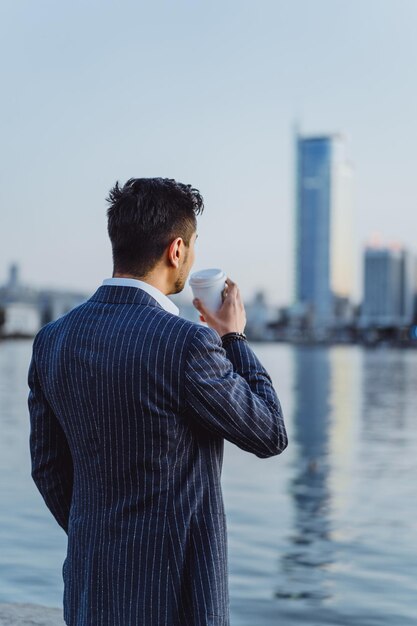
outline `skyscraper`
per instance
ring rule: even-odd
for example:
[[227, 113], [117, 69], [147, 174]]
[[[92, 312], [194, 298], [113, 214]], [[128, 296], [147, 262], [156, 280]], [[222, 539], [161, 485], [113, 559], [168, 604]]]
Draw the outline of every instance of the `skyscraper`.
[[297, 303], [301, 303], [312, 312], [313, 322], [315, 326], [326, 326], [331, 324], [334, 318], [334, 296], [347, 297], [352, 293], [352, 267], [353, 259], [351, 219], [352, 215], [352, 200], [351, 193], [352, 169], [346, 159], [344, 138], [340, 135], [332, 135], [303, 137], [296, 133], [295, 245], [295, 263], [294, 298]]
[[410, 252], [400, 246], [373, 246], [365, 247], [364, 258], [364, 291], [360, 323], [361, 327], [377, 326], [381, 327], [398, 326], [402, 324], [409, 324], [413, 321], [414, 305], [414, 293], [415, 273], [414, 260]]

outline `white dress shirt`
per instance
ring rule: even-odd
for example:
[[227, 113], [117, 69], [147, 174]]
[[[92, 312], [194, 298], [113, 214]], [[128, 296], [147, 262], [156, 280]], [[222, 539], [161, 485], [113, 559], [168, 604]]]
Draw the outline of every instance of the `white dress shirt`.
[[139, 279], [116, 277], [104, 279], [102, 285], [131, 286], [139, 288], [145, 291], [157, 300], [160, 305], [167, 311], [175, 315], [179, 315], [179, 309], [162, 291], [150, 284]]

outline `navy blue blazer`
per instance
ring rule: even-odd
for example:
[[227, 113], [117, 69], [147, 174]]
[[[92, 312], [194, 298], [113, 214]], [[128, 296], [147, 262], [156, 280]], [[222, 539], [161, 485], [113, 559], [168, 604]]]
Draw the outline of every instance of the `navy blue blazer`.
[[139, 287], [103, 285], [85, 302], [40, 329], [35, 338], [28, 375], [32, 477], [52, 514], [68, 535], [68, 551], [63, 567], [64, 593], [64, 619], [69, 626], [229, 626], [229, 610], [226, 518], [220, 481], [225, 439], [263, 459], [281, 453], [288, 444], [281, 406], [270, 377], [247, 342], [235, 341], [224, 349], [217, 331], [168, 312], [150, 295]]

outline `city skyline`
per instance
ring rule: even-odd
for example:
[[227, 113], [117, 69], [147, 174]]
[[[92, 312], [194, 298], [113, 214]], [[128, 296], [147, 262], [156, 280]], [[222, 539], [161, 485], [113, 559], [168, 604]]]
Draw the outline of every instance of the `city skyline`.
[[[292, 300], [294, 217], [292, 124], [299, 119], [302, 134], [342, 132], [347, 136], [348, 154], [355, 165], [352, 259], [358, 259], [353, 299], [357, 301], [362, 293], [362, 250], [372, 233], [379, 230], [414, 250], [413, 236], [416, 228], [413, 159], [417, 122], [414, 112], [417, 90], [411, 62], [417, 49], [413, 29], [417, 8], [414, 2], [354, 1], [343, 7], [329, 1], [265, 2], [258, 13], [247, 1], [195, 6], [181, 0], [173, 7], [161, 2], [141, 7], [126, 1], [122, 11], [114, 2], [58, 5], [49, 0], [39, 5], [24, 0], [2, 5], [0, 25], [3, 57], [9, 60], [3, 72], [4, 97], [0, 104], [4, 127], [1, 165], [4, 182], [0, 195], [2, 214], [0, 234], [0, 282], [5, 282], [8, 264], [17, 261], [26, 280], [33, 285], [91, 292], [112, 272], [111, 249], [106, 230], [105, 197], [116, 180], [123, 182], [131, 176], [168, 176], [197, 186], [205, 199], [205, 211], [198, 220], [199, 237], [194, 270], [209, 266], [221, 267], [240, 285], [244, 298], [258, 289], [265, 291], [271, 304], [283, 306]], [[183, 294], [192, 297], [188, 286]]]

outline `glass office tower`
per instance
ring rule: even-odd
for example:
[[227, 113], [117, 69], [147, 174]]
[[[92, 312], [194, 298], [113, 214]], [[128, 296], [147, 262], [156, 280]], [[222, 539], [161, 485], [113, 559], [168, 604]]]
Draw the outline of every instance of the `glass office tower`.
[[351, 227], [352, 207], [351, 188], [352, 170], [345, 157], [345, 146], [342, 136], [338, 135], [303, 137], [296, 133], [296, 178], [295, 203], [296, 207], [295, 242], [295, 299], [297, 303], [302, 303], [311, 311], [314, 324], [318, 326], [330, 326], [334, 319], [334, 296], [349, 297], [352, 289], [352, 264], [354, 256]]
[[376, 326], [385, 327], [412, 324], [414, 313], [414, 290], [415, 276], [414, 259], [412, 255], [406, 248], [394, 246], [369, 246], [365, 248], [364, 257], [364, 290], [360, 323], [362, 327]]

